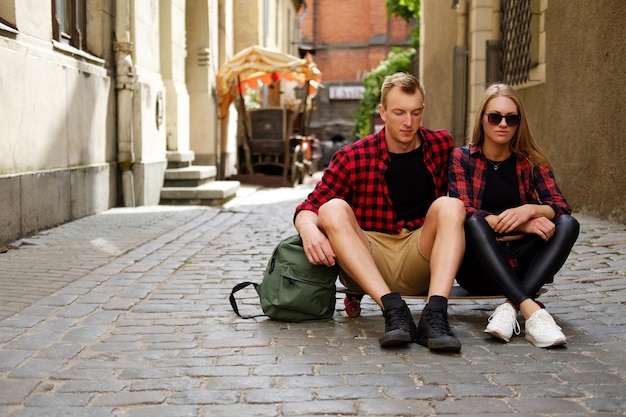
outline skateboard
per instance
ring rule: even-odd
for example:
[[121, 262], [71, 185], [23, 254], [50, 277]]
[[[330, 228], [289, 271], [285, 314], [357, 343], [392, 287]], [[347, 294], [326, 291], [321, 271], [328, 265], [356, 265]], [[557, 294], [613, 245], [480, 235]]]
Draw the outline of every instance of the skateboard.
[[[354, 318], [359, 317], [361, 313], [361, 301], [364, 295], [350, 290], [345, 287], [337, 287], [337, 293], [345, 294], [344, 303], [346, 310], [347, 317]], [[451, 290], [449, 297], [449, 299], [494, 299], [507, 298], [503, 295], [499, 294], [477, 294], [469, 292], [458, 285], [454, 285]], [[422, 294], [420, 295], [403, 295], [402, 297], [406, 299], [416, 299], [427, 300], [427, 294]], [[548, 289], [544, 287], [537, 292], [536, 296], [547, 293]]]

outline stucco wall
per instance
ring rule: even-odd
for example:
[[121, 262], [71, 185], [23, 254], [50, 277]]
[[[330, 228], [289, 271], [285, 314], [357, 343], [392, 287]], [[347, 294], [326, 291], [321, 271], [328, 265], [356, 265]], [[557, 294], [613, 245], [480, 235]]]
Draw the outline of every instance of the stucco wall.
[[626, 100], [626, 25], [626, 9], [622, 1], [600, 0], [594, 2], [572, 1], [549, 1], [546, 18], [546, 53], [547, 57], [546, 84], [520, 91], [527, 108], [532, 129], [554, 164], [557, 179], [574, 210], [626, 222], [626, 118], [623, 113]]
[[[17, 26], [20, 31], [15, 37], [0, 37], [0, 88], [3, 98], [0, 102], [0, 215], [0, 243], [6, 243], [40, 230], [107, 209], [116, 203], [114, 112], [114, 87], [108, 71], [96, 57], [78, 60], [53, 48], [50, 39], [49, 8], [48, 19], [44, 21], [35, 14], [16, 13]], [[42, 42], [37, 36], [44, 36], [47, 42]]]
[[[421, 25], [420, 48], [420, 72], [419, 77], [425, 88], [425, 104], [423, 124], [430, 128], [451, 130], [452, 76], [453, 50], [456, 40], [457, 12], [451, 8], [449, 2], [435, 1], [421, 1], [424, 15], [428, 17]], [[454, 139], [459, 141], [459, 137]]]
[[[114, 11], [109, 3], [98, 8], [90, 2], [87, 12], [87, 47], [79, 51], [64, 43], [52, 41], [51, 4], [15, 0], [14, 31], [3, 31], [0, 35], [0, 87], [4, 99], [0, 101], [0, 227], [0, 243], [6, 243], [56, 225], [108, 209], [118, 204], [118, 189], [115, 70], [113, 59]], [[157, 117], [163, 110], [164, 89], [160, 71], [159, 19], [158, 1], [136, 3], [133, 22], [136, 72], [134, 116], [135, 186], [136, 204], [158, 204], [166, 162], [164, 120]], [[3, 14], [11, 10], [3, 7]]]
[[[532, 131], [551, 159], [558, 182], [575, 212], [584, 213], [626, 223], [626, 118], [624, 114], [626, 67], [626, 8], [624, 2], [611, 0], [581, 1], [543, 0], [541, 4], [545, 7], [545, 82], [517, 86], [526, 107]], [[451, 114], [452, 48], [463, 38], [457, 12], [444, 2], [422, 2], [421, 76], [426, 87], [425, 126], [450, 129]], [[467, 4], [467, 35], [464, 41], [468, 47], [470, 56], [467, 79], [469, 130], [473, 121], [472, 115], [478, 97], [485, 87], [485, 40], [493, 38], [492, 27], [493, 23], [492, 2], [484, 0], [469, 0]]]

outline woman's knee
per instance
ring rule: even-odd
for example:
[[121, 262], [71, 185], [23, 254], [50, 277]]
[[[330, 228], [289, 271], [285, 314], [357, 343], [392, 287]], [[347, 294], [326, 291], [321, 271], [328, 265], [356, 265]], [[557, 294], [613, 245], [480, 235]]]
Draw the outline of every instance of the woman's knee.
[[578, 221], [571, 215], [563, 214], [555, 219], [555, 225], [558, 227], [562, 227], [573, 231], [577, 233], [579, 232], [580, 225]]
[[466, 235], [473, 236], [477, 237], [481, 235], [489, 235], [492, 231], [487, 222], [483, 217], [473, 217], [466, 220], [464, 227], [465, 227]]
[[578, 221], [571, 215], [563, 214], [555, 219], [554, 221], [556, 228], [556, 232], [565, 237], [574, 240], [578, 237], [580, 229], [580, 225]]

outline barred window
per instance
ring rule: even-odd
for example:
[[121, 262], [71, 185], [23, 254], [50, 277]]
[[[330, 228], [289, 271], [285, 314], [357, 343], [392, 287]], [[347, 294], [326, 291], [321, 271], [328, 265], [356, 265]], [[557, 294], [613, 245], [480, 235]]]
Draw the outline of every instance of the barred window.
[[543, 73], [545, 57], [541, 53], [545, 39], [542, 16], [545, 11], [540, 0], [502, 0], [501, 7], [501, 18], [500, 39], [487, 41], [487, 69], [486, 80], [487, 84], [499, 81], [503, 81], [512, 85], [524, 84], [530, 81], [542, 81], [544, 77]]
[[53, 20], [53, 33], [54, 39], [60, 42], [67, 43], [73, 47], [81, 50], [85, 48], [86, 18], [86, 0], [52, 0]]
[[502, 22], [501, 29], [502, 51], [502, 70], [503, 80], [511, 85], [520, 84], [528, 81], [528, 73], [530, 66], [530, 46], [531, 36], [530, 29], [531, 15], [530, 1], [504, 0], [502, 3]]

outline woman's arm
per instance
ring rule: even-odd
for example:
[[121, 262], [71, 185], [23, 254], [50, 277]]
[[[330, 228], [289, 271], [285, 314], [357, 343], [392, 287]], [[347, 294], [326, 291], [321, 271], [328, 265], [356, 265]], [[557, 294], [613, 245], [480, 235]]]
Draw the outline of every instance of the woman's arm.
[[455, 148], [451, 154], [448, 174], [449, 190], [449, 196], [457, 198], [464, 202], [467, 218], [475, 216], [486, 217], [489, 213], [476, 207], [480, 204], [474, 192], [474, 183], [475, 179], [471, 176], [469, 152], [469, 148]]
[[571, 209], [564, 196], [557, 184], [553, 172], [548, 167], [542, 166], [537, 169], [535, 175], [533, 175], [533, 187], [536, 192], [536, 196], [542, 206], [550, 206], [554, 213], [553, 217], [557, 217], [562, 214], [571, 214]]
[[507, 209], [497, 216], [492, 215], [485, 218], [489, 224], [496, 233], [507, 233], [518, 232], [530, 234], [536, 234], [547, 241], [553, 234], [555, 229], [554, 224], [551, 220], [555, 217], [555, 212], [549, 205], [525, 204], [518, 207]]

